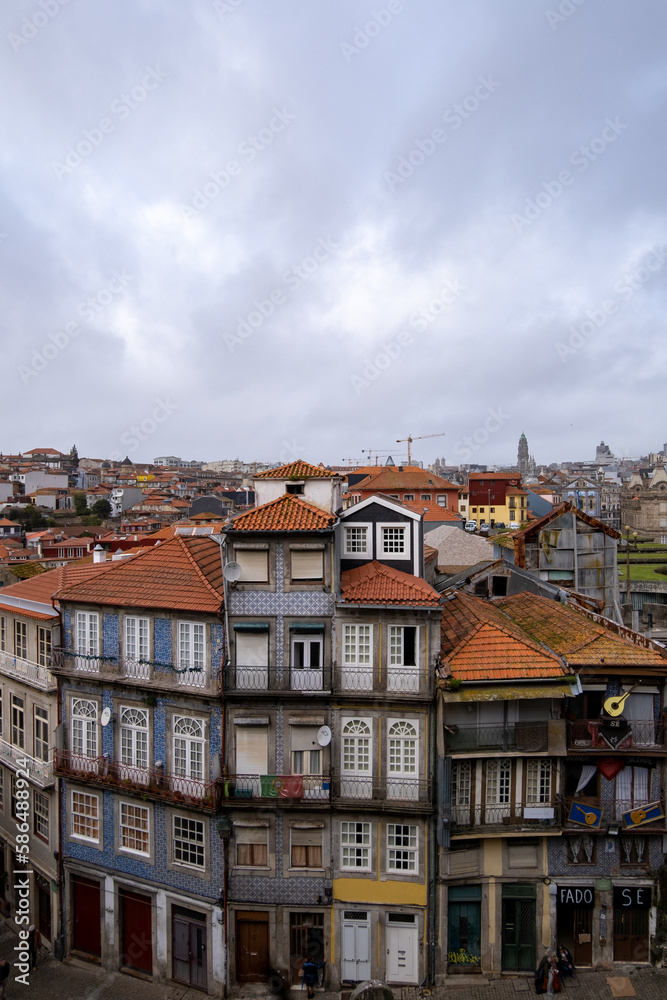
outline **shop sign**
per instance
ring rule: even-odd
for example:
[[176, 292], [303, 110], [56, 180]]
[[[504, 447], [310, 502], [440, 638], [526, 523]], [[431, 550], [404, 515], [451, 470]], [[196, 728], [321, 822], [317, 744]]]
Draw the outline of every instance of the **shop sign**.
[[563, 904], [572, 904], [587, 907], [593, 907], [595, 902], [595, 893], [593, 887], [573, 886], [558, 886], [558, 903]]
[[613, 892], [613, 903], [615, 908], [636, 909], [645, 909], [650, 908], [652, 891], [650, 886], [615, 886]]

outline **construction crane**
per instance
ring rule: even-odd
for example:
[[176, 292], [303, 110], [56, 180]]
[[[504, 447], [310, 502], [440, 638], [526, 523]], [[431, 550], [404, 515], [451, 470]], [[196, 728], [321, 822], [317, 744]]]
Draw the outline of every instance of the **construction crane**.
[[413, 440], [417, 440], [429, 438], [433, 438], [442, 436], [446, 436], [444, 432], [443, 433], [439, 433], [419, 436], [415, 437], [409, 436], [405, 439], [397, 439], [397, 443], [402, 443], [407, 442], [408, 460], [408, 465], [412, 464], [411, 463], [411, 444]]
[[366, 454], [368, 457], [368, 464], [373, 466], [373, 457], [374, 455], [376, 460], [375, 464], [377, 465], [377, 459], [381, 457], [393, 457], [392, 452], [384, 451], [378, 451], [374, 449], [370, 449], [366, 450], [362, 449], [362, 454]]

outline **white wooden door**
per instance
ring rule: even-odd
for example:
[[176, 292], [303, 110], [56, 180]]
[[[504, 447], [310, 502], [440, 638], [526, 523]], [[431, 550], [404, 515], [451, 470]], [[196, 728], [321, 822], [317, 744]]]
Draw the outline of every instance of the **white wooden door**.
[[355, 982], [365, 981], [371, 978], [370, 957], [370, 925], [367, 913], [360, 911], [344, 911], [342, 929], [341, 980]]
[[417, 936], [417, 929], [416, 924], [388, 924], [386, 928], [386, 976], [388, 982], [403, 983], [418, 983]]

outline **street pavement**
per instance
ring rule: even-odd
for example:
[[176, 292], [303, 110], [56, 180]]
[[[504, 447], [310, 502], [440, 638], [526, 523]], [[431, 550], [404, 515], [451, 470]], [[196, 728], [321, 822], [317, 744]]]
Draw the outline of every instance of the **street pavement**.
[[[183, 987], [158, 985], [130, 975], [103, 970], [96, 965], [75, 961], [58, 962], [42, 948], [36, 970], [31, 973], [27, 992], [24, 984], [15, 981], [13, 967], [6, 990], [5, 1000], [151, 1000], [202, 1000], [202, 992]], [[616, 996], [636, 996], [637, 1000], [667, 1000], [667, 970], [633, 966], [617, 967], [612, 970], [579, 973], [576, 981], [568, 980], [561, 1000], [615, 1000], [607, 978], [626, 976], [633, 993], [616, 993]], [[489, 981], [482, 975], [451, 977], [445, 986], [422, 990], [412, 987], [394, 988], [394, 1000], [527, 1000], [534, 994], [533, 977], [506, 977]], [[5, 958], [13, 964], [17, 939], [11, 926], [0, 919], [0, 959]], [[246, 993], [237, 987], [233, 995], [240, 1000], [258, 1000], [263, 995], [270, 997], [269, 991], [254, 987]], [[335, 995], [317, 991], [317, 1000], [332, 1000]], [[305, 991], [296, 990], [291, 993], [294, 1000], [305, 998]]]

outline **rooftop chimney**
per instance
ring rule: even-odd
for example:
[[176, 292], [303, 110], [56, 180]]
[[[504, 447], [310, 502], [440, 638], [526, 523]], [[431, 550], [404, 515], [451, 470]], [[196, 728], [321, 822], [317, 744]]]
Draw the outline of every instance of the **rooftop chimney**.
[[93, 550], [93, 561], [95, 564], [105, 562], [106, 560], [106, 552], [100, 544], [97, 544]]

